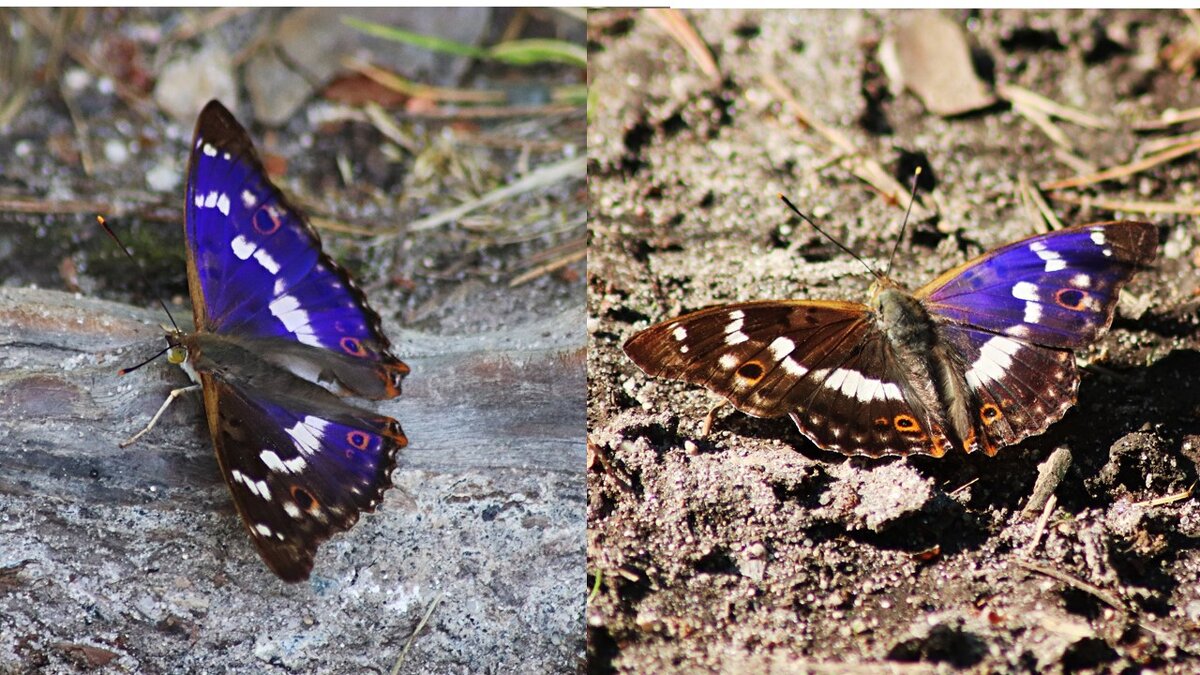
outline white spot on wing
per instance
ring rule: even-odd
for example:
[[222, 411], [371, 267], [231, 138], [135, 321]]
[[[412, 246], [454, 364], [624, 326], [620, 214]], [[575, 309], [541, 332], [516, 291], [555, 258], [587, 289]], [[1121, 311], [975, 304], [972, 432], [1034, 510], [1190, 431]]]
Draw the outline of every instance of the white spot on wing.
[[231, 247], [236, 256], [241, 260], [245, 260], [254, 253], [256, 247], [241, 235], [237, 235], [231, 242]]
[[1090, 276], [1086, 274], [1081, 273], [1073, 276], [1070, 283], [1079, 288], [1088, 288], [1091, 284]]
[[202, 150], [205, 155], [211, 157], [215, 157], [217, 154], [217, 150], [212, 144], [206, 143], [203, 146]]
[[266, 250], [260, 248], [253, 253], [255, 258], [260, 264], [260, 265], [273, 275], [278, 273], [280, 269], [280, 266]]
[[687, 338], [687, 332], [686, 328], [682, 326], [678, 326], [673, 330], [672, 334], [676, 341], [681, 341]]
[[732, 320], [726, 327], [725, 330], [725, 334], [729, 334], [740, 331], [744, 324], [744, 320], [740, 318]]
[[739, 331], [734, 331], [726, 336], [725, 343], [729, 345], [734, 345], [749, 341], [749, 336]]
[[1038, 301], [1038, 289], [1036, 285], [1029, 282], [1022, 281], [1015, 284], [1012, 289], [1012, 294], [1015, 298], [1028, 301]]
[[271, 470], [280, 473], [300, 473], [306, 466], [306, 462], [303, 457], [298, 457], [288, 460], [283, 460], [273, 451], [265, 448], [260, 454], [260, 458], [267, 467]]
[[1044, 242], [1040, 241], [1035, 241], [1029, 245], [1030, 250], [1046, 263], [1044, 268], [1046, 272], [1058, 271], [1066, 268], [1066, 262], [1058, 252], [1048, 249]]
[[738, 359], [734, 354], [728, 353], [721, 356], [718, 363], [723, 369], [730, 370], [738, 366]]
[[791, 340], [785, 337], [778, 337], [769, 345], [768, 349], [776, 359], [781, 359], [791, 354], [795, 348], [795, 343]]
[[298, 450], [304, 455], [312, 455], [319, 451], [324, 432], [329, 423], [324, 420], [315, 416], [307, 415], [304, 420], [298, 422], [292, 427], [285, 429], [286, 433], [291, 436]]
[[889, 398], [900, 399], [901, 395], [898, 387], [893, 383], [886, 383], [881, 380], [864, 376], [861, 372], [848, 369], [839, 368], [834, 370], [824, 384], [827, 388], [840, 391], [844, 396], [866, 403], [875, 400], [885, 400]]
[[290, 295], [281, 295], [269, 303], [269, 308], [274, 316], [280, 319], [288, 330], [296, 335], [299, 342], [315, 346], [322, 346], [309, 323], [309, 317], [307, 312], [300, 308], [299, 300]]
[[230, 201], [226, 193], [221, 193], [218, 198], [216, 204], [217, 208], [223, 215], [228, 216], [230, 211]]
[[981, 348], [979, 357], [966, 373], [965, 378], [967, 382], [973, 389], [977, 389], [987, 382], [999, 380], [1004, 376], [1012, 364], [1012, 355], [1021, 349], [1022, 344], [1010, 338], [1001, 336], [993, 336]]
[[290, 516], [294, 518], [299, 519], [302, 515], [300, 510], [294, 503], [290, 502], [285, 502], [283, 505], [284, 510]]
[[219, 197], [218, 193], [215, 191], [210, 191], [205, 197], [204, 208], [211, 208], [215, 206]]
[[1038, 302], [1028, 301], [1025, 304], [1025, 309], [1023, 319], [1025, 323], [1036, 324], [1040, 322], [1042, 311], [1041, 306]]
[[801, 377], [808, 373], [808, 369], [789, 356], [782, 360], [781, 364], [785, 371], [794, 376]]
[[262, 536], [272, 536], [272, 531], [267, 525], [259, 523], [254, 526], [256, 531]]
[[1094, 244], [1101, 246], [1106, 243], [1106, 238], [1104, 234], [1103, 230], [1097, 228], [1091, 231], [1090, 237]]
[[733, 320], [743, 319], [745, 315], [742, 310], [735, 310], [730, 312], [729, 317], [732, 321]]
[[250, 190], [246, 189], [241, 193], [241, 198], [246, 209], [253, 208], [257, 203], [257, 198]]

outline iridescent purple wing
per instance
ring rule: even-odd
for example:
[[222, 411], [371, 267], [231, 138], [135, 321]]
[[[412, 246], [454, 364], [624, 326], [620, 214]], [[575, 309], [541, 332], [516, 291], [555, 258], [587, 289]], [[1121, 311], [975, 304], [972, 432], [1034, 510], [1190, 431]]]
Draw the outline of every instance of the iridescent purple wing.
[[1010, 336], [1047, 347], [1078, 348], [1092, 343], [1110, 325], [1119, 291], [1135, 272], [1155, 260], [1157, 245], [1157, 229], [1150, 223], [1122, 221], [1091, 224], [1055, 231], [1001, 247], [939, 276], [915, 293], [936, 319]]
[[186, 199], [186, 229], [189, 281], [197, 330], [250, 338], [279, 338], [365, 360], [375, 367], [376, 381], [359, 383], [353, 393], [377, 399], [398, 396], [400, 381], [409, 369], [391, 353], [378, 316], [344, 270], [322, 252], [318, 235], [269, 180], [246, 132], [221, 103], [212, 100], [200, 114], [193, 142]]
[[408, 443], [396, 420], [351, 406], [314, 385], [267, 393], [238, 387], [207, 374], [202, 374], [207, 409], [220, 411], [208, 418], [220, 466], [243, 522], [264, 561], [283, 580], [293, 582], [308, 579], [317, 547], [335, 533], [352, 528], [362, 512], [373, 512], [390, 486], [397, 452]]
[[1061, 417], [1074, 402], [1079, 380], [1073, 350], [1093, 343], [1111, 324], [1120, 289], [1135, 272], [1153, 262], [1157, 252], [1157, 232], [1153, 224], [1124, 221], [1091, 224], [1065, 229], [1030, 238], [1002, 247], [945, 273], [916, 292], [938, 325], [942, 340], [952, 347], [970, 394], [969, 412], [973, 431], [964, 441], [967, 451], [981, 450], [992, 456], [1000, 448], [1039, 433]]
[[390, 486], [397, 451], [407, 442], [396, 420], [341, 401], [347, 393], [378, 400], [397, 396], [408, 367], [392, 354], [378, 317], [346, 272], [322, 252], [317, 234], [268, 179], [245, 131], [221, 104], [213, 100], [200, 115], [193, 144], [186, 197], [186, 230], [189, 283], [197, 332], [174, 337], [188, 351], [184, 365], [203, 385], [206, 413], [218, 460], [242, 519], [265, 562], [286, 582], [308, 578], [317, 546], [332, 535], [353, 526], [362, 512], [372, 512]]

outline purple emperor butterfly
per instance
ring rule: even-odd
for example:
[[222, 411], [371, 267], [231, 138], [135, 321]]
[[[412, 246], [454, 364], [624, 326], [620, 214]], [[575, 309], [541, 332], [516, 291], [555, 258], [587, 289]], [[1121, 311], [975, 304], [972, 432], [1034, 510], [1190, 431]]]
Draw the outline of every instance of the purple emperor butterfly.
[[225, 107], [214, 100], [199, 115], [192, 146], [186, 193], [187, 272], [196, 332], [170, 331], [167, 335], [169, 361], [180, 365], [202, 390], [207, 420], [219, 464], [242, 521], [266, 564], [285, 582], [308, 579], [317, 547], [334, 534], [352, 528], [362, 512], [372, 512], [390, 486], [397, 451], [408, 443], [397, 421], [343, 401], [345, 395], [381, 400], [396, 397], [409, 368], [392, 354], [380, 320], [346, 272], [322, 251], [318, 235], [268, 178], [245, 130]]
[[1110, 325], [1120, 289], [1136, 271], [1155, 260], [1157, 229], [1147, 222], [1100, 222], [1038, 235], [1001, 247], [952, 269], [912, 293], [882, 274], [873, 285], [868, 303], [792, 300], [748, 302], [708, 308], [660, 323], [633, 336], [624, 346], [625, 352], [645, 373], [696, 383], [728, 399], [736, 409], [757, 417], [790, 416], [802, 433], [821, 449], [872, 456], [918, 454], [941, 456], [953, 449], [993, 455], [1001, 448], [1042, 432], [1074, 403], [1079, 380], [1073, 351], [1094, 342]]

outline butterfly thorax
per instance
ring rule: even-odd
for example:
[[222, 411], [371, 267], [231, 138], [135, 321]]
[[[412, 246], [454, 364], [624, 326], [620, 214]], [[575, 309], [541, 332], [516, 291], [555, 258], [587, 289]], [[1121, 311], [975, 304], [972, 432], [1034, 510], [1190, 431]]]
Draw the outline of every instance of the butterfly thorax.
[[876, 323], [886, 336], [895, 357], [911, 376], [915, 401], [908, 401], [925, 420], [926, 424], [952, 436], [962, 447], [972, 435], [969, 388], [962, 374], [962, 366], [956, 362], [951, 348], [941, 340], [937, 324], [921, 301], [909, 292], [897, 286], [889, 286], [881, 289], [872, 300]]

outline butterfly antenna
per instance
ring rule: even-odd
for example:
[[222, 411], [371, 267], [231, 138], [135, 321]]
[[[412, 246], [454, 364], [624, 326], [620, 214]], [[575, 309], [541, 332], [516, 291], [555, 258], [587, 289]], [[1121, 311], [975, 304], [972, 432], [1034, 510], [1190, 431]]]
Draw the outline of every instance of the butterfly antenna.
[[921, 173], [921, 167], [917, 166], [913, 174], [912, 189], [910, 195], [910, 201], [906, 211], [901, 230], [893, 247], [893, 250], [889, 258], [887, 269], [884, 274], [885, 277], [890, 275], [895, 256], [902, 241], [913, 204], [918, 184], [918, 180]]
[[778, 194], [779, 198], [796, 214], [815, 229], [820, 234], [827, 238], [835, 245], [863, 265], [871, 274], [877, 278], [884, 278], [859, 256], [832, 236], [823, 230], [810, 218], [802, 212], [783, 194]]
[[[129, 259], [133, 265], [146, 289], [150, 289], [151, 286], [134, 257], [101, 215], [96, 215], [97, 220], [100, 225], [116, 243]], [[160, 296], [155, 296], [166, 313], [176, 331], [180, 330], [173, 316], [165, 303]], [[144, 363], [126, 370], [132, 370], [146, 364]], [[151, 360], [158, 357], [154, 356]]]
[[122, 376], [128, 373], [138, 369], [150, 363], [169, 351], [169, 349], [172, 347], [168, 346], [153, 356], [134, 366], [120, 369], [117, 373]]

